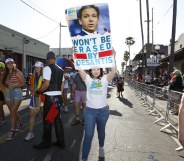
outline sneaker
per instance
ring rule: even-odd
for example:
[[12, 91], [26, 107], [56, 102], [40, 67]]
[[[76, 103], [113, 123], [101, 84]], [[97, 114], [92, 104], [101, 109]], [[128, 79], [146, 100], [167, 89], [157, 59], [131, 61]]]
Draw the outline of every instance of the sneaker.
[[34, 133], [29, 132], [25, 138], [26, 141], [28, 141], [32, 139], [33, 137], [34, 139]]
[[66, 112], [68, 112], [68, 108], [66, 107], [64, 107], [63, 111]]
[[23, 126], [23, 123], [21, 123], [17, 122], [17, 128], [14, 130], [17, 132], [21, 131]]
[[105, 155], [104, 148], [100, 147], [99, 150], [99, 157], [104, 157]]
[[6, 140], [9, 141], [13, 139], [15, 135], [15, 131], [13, 130], [11, 130], [8, 134], [8, 136]]

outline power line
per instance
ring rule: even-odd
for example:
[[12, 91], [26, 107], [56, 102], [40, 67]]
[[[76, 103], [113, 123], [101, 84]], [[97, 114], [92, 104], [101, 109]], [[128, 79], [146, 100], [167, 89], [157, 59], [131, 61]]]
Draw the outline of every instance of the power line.
[[36, 4], [29, 0], [26, 1], [28, 1], [39, 9], [45, 13], [47, 13], [45, 11]]
[[41, 39], [48, 36], [49, 35], [57, 29], [60, 24], [58, 25], [52, 30], [47, 34], [36, 39]]
[[60, 23], [51, 18], [47, 16], [41, 12], [37, 10], [27, 3], [22, 0], [20, 0], [20, 1], [28, 6], [40, 14], [54, 22], [58, 24]]
[[159, 25], [160, 21], [165, 17], [173, 6], [173, 3], [168, 10], [166, 12], [160, 19], [157, 23], [155, 27], [158, 25]]

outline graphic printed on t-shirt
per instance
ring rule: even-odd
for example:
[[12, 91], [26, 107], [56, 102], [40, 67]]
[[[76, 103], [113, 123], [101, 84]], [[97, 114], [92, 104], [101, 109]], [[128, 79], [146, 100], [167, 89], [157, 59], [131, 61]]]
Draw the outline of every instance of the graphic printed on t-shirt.
[[[89, 90], [90, 94], [94, 95], [92, 94], [98, 95], [102, 95], [102, 89], [101, 91], [102, 87], [102, 83], [101, 82], [97, 82], [93, 81], [90, 87], [90, 92]], [[100, 90], [100, 88], [101, 88], [101, 89]]]

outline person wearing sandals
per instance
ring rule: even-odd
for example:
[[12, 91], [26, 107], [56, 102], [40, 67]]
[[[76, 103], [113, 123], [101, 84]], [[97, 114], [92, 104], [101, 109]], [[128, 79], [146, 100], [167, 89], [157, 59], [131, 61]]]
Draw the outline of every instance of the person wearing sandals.
[[0, 112], [1, 122], [1, 126], [4, 127], [6, 123], [5, 114], [3, 108], [4, 103], [5, 105], [5, 95], [6, 87], [2, 84], [2, 80], [4, 75], [4, 71], [5, 65], [3, 62], [0, 62]]
[[31, 95], [32, 95], [30, 100], [29, 111], [30, 116], [29, 121], [29, 131], [26, 137], [25, 138], [26, 141], [28, 141], [35, 137], [34, 136], [33, 130], [35, 122], [35, 117], [37, 113], [38, 113], [40, 109], [41, 103], [40, 95], [36, 94], [35, 93], [36, 90], [40, 88], [41, 85], [43, 80], [42, 77], [43, 63], [39, 61], [37, 61], [34, 66], [34, 72], [30, 77], [30, 87]]
[[[103, 74], [103, 69], [101, 68], [94, 68], [89, 70], [89, 74], [87, 74], [84, 70], [80, 69], [79, 73], [83, 81], [85, 82], [87, 90], [86, 94], [87, 98], [86, 103], [86, 108], [84, 112], [84, 129], [85, 133], [83, 142], [82, 157], [82, 161], [87, 161], [88, 157], [91, 147], [92, 140], [94, 135], [95, 125], [97, 125], [98, 136], [99, 140], [99, 158], [104, 158], [105, 156], [104, 151], [105, 133], [105, 129], [107, 121], [109, 117], [109, 108], [107, 102], [107, 90], [109, 82], [111, 82], [115, 75], [116, 71], [116, 66], [114, 66], [108, 74]], [[115, 52], [113, 49], [113, 53], [115, 56]]]
[[[5, 61], [5, 72], [4, 77], [2, 82], [6, 85], [7, 88], [5, 102], [6, 100], [6, 103], [10, 112], [10, 120], [11, 128], [9, 133], [8, 134], [7, 140], [12, 140], [14, 137], [16, 132], [20, 131], [23, 125], [21, 118], [18, 112], [18, 109], [21, 103], [22, 99], [22, 90], [21, 88], [25, 86], [25, 79], [22, 72], [16, 68], [16, 65], [13, 59], [11, 58], [7, 58]], [[16, 127], [17, 125], [17, 129]]]

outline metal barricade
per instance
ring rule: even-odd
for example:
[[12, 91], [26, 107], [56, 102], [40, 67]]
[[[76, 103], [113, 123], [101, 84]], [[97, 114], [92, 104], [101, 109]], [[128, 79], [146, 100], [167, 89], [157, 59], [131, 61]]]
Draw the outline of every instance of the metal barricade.
[[168, 88], [163, 88], [151, 85], [146, 85], [146, 84], [134, 81], [134, 82], [130, 83], [135, 85], [131, 87], [133, 88], [140, 101], [143, 101], [141, 105], [148, 108], [144, 109], [147, 111], [149, 115], [156, 116], [156, 120], [154, 123], [164, 126], [160, 129], [161, 133], [165, 131], [169, 133], [179, 146], [176, 150], [179, 151], [179, 150], [183, 150], [183, 148], [179, 142], [178, 139], [178, 118], [177, 113], [172, 113], [173, 108], [179, 108], [179, 106], [181, 99], [182, 93], [180, 92], [173, 91], [169, 91]]

